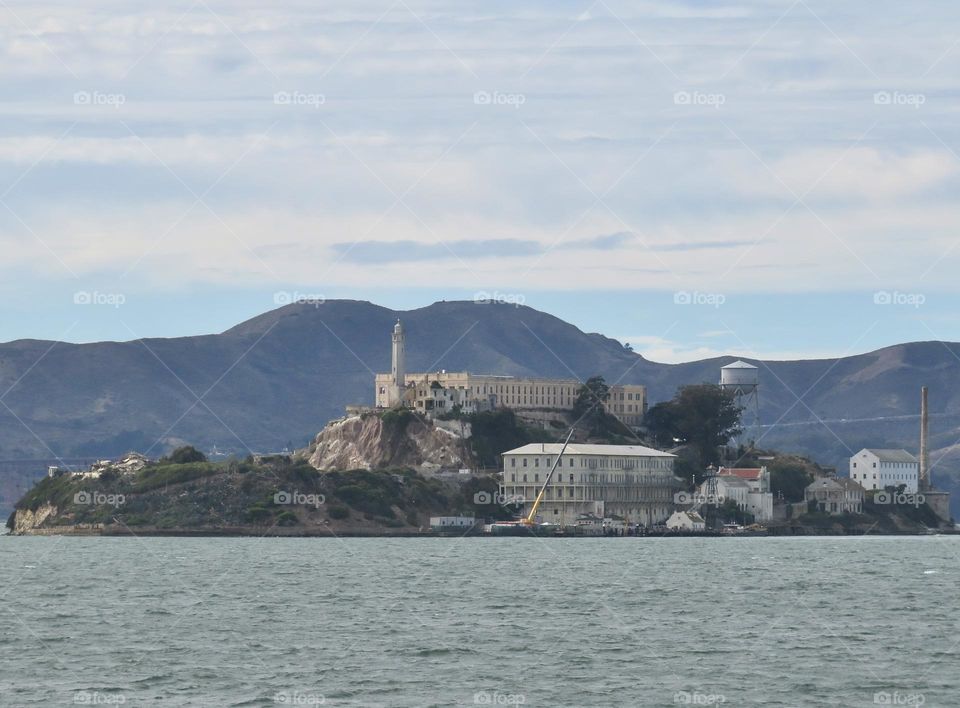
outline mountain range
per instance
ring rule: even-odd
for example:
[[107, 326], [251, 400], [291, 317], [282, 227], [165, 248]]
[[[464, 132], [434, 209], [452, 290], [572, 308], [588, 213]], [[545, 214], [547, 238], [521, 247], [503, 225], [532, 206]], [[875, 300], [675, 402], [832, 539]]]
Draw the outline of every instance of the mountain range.
[[[679, 385], [718, 381], [720, 368], [737, 357], [724, 357], [674, 365], [651, 362], [603, 334], [586, 333], [552, 315], [524, 306], [503, 303], [441, 302], [410, 311], [396, 311], [364, 301], [297, 302], [262, 314], [217, 335], [82, 344], [29, 340], [0, 343], [0, 458], [2, 460], [118, 455], [132, 448], [154, 456], [182, 442], [244, 454], [304, 445], [329, 420], [342, 414], [345, 404], [372, 404], [374, 372], [390, 371], [390, 332], [398, 317], [406, 330], [407, 369], [411, 371], [448, 370], [582, 379], [601, 373], [608, 382], [646, 384], [650, 404], [670, 398]], [[930, 386], [932, 459], [935, 482], [952, 488], [960, 433], [960, 343], [916, 342], [840, 359], [751, 362], [759, 367], [761, 446], [805, 454], [824, 464], [846, 470], [846, 458], [863, 447], [903, 447], [916, 453], [918, 445], [920, 386]]]

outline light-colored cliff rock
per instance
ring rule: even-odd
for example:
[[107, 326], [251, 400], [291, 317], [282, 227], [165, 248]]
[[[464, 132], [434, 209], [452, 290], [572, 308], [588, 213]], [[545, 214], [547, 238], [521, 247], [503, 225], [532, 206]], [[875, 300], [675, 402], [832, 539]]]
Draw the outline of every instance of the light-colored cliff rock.
[[307, 451], [310, 464], [321, 471], [397, 467], [408, 467], [426, 471], [442, 468], [474, 467], [468, 442], [454, 431], [440, 428], [409, 413], [397, 415], [388, 413], [384, 416], [373, 414], [349, 417], [331, 422], [318, 435]]
[[35, 512], [27, 509], [18, 509], [15, 514], [14, 521], [14, 527], [11, 532], [15, 535], [20, 535], [27, 534], [39, 527], [48, 519], [57, 516], [59, 509], [48, 502], [40, 506]]

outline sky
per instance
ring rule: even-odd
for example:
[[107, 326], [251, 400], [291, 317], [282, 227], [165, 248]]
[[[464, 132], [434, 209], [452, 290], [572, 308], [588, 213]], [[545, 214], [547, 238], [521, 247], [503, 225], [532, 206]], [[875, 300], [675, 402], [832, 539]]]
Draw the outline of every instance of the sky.
[[33, 338], [80, 342], [213, 333], [299, 297], [364, 299], [401, 310], [441, 300], [494, 299], [528, 305], [627, 343], [651, 359], [673, 363], [728, 353], [772, 359], [833, 357], [916, 340], [960, 340], [958, 219], [960, 215], [959, 8], [949, 2], [823, 1], [560, 2], [253, 2], [96, 0], [82, 3], [7, 0], [0, 7], [0, 341]]

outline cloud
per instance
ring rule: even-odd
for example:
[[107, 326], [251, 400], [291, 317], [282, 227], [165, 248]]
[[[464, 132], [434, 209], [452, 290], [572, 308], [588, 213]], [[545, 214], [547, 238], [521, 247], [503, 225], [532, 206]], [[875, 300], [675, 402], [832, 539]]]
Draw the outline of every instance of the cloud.
[[424, 262], [434, 260], [467, 259], [513, 258], [544, 254], [554, 250], [584, 250], [605, 251], [617, 248], [631, 241], [630, 233], [613, 234], [558, 243], [551, 248], [551, 244], [532, 240], [510, 239], [490, 239], [446, 241], [427, 243], [408, 240], [341, 242], [331, 244], [331, 249], [337, 257], [344, 261], [358, 263], [385, 263]]

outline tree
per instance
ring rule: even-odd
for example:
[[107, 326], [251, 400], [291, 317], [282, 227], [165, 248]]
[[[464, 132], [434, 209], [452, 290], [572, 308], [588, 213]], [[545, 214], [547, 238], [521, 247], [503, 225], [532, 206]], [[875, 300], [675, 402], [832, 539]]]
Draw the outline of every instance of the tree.
[[813, 475], [802, 464], [786, 462], [782, 463], [774, 463], [770, 467], [770, 479], [771, 491], [776, 495], [780, 494], [788, 502], [800, 502], [804, 500], [806, 486], [813, 482]]
[[183, 464], [197, 462], [205, 462], [206, 458], [204, 454], [192, 446], [188, 445], [175, 449], [167, 458], [170, 463], [177, 464]]
[[596, 431], [600, 430], [605, 412], [604, 406], [610, 394], [609, 389], [602, 376], [597, 375], [590, 378], [581, 386], [573, 407], [573, 413], [578, 420], [583, 419], [591, 420]]
[[733, 395], [712, 384], [681, 386], [672, 400], [655, 405], [648, 412], [644, 420], [645, 427], [659, 444], [688, 443], [697, 450], [701, 469], [716, 463], [720, 460], [718, 448], [727, 444], [730, 439], [740, 434], [740, 419], [741, 409], [737, 406]]

